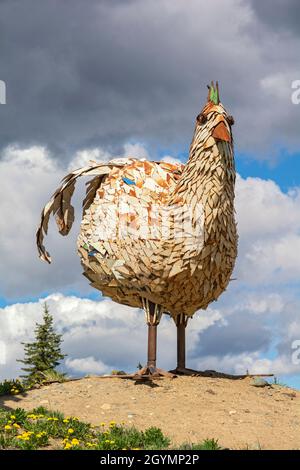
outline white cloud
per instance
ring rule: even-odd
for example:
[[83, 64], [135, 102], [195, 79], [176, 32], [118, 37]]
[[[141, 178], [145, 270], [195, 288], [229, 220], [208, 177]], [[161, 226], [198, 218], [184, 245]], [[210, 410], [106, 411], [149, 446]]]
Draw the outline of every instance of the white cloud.
[[124, 148], [123, 156], [126, 157], [141, 158], [150, 159], [148, 152], [144, 145], [140, 143], [125, 143]]
[[[191, 365], [238, 371], [247, 368], [275, 368], [280, 371], [299, 369], [290, 363], [290, 345], [300, 330], [300, 323], [295, 313], [299, 306], [297, 283], [300, 273], [300, 189], [296, 188], [285, 194], [273, 181], [237, 177], [236, 204], [239, 236], [239, 254], [234, 275], [238, 279], [232, 282], [218, 303], [212, 304], [208, 310], [196, 315], [188, 327], [188, 345]], [[80, 218], [80, 204], [84, 190], [83, 185], [78, 184], [78, 195], [74, 198], [77, 216], [77, 221], [68, 239], [63, 239], [52, 226], [46, 243], [55, 261], [49, 266], [39, 261], [36, 252], [34, 234], [41, 208], [66, 172], [44, 148], [35, 146], [30, 148], [9, 147], [4, 151], [0, 165], [2, 183], [0, 189], [2, 208], [0, 225], [1, 241], [1, 287], [3, 296], [43, 297], [44, 293], [60, 291], [66, 293], [71, 290], [84, 294], [92, 291], [82, 275], [78, 257], [75, 251], [75, 239]], [[48, 300], [59, 330], [64, 332], [64, 346], [69, 355], [67, 367], [75, 373], [117, 368], [128, 369], [145, 360], [146, 329], [143, 316], [139, 311], [115, 304], [108, 300], [98, 302], [60, 294], [51, 294]], [[14, 359], [22, 357], [20, 342], [31, 338], [35, 321], [40, 318], [41, 302], [12, 305], [1, 310], [0, 317], [1, 334], [0, 339], [5, 344], [7, 363], [1, 367], [1, 376], [14, 376], [20, 370]], [[159, 328], [159, 364], [166, 368], [174, 367], [176, 355], [175, 326], [165, 317]], [[108, 159], [113, 156], [100, 149], [78, 151], [71, 163], [72, 168], [83, 165], [90, 159]], [[147, 157], [147, 150], [140, 144], [127, 144], [121, 155]], [[263, 356], [276, 336], [278, 355], [272, 360]], [[213, 344], [217, 333], [221, 334], [219, 346]], [[243, 345], [238, 338], [243, 338]]]
[[[6, 363], [0, 366], [0, 378], [17, 376], [20, 372], [20, 364], [15, 360], [23, 357], [23, 347], [20, 342], [33, 341], [35, 324], [41, 321], [42, 315], [42, 305], [46, 301], [54, 318], [55, 326], [58, 332], [63, 333], [63, 352], [68, 354], [65, 365], [70, 374], [95, 373], [106, 373], [114, 369], [124, 369], [128, 371], [134, 371], [139, 362], [144, 363], [146, 354], [147, 327], [145, 321], [143, 311], [116, 304], [109, 299], [105, 299], [99, 302], [60, 294], [53, 294], [36, 302], [14, 304], [0, 309], [0, 341], [5, 345]], [[161, 322], [158, 333], [159, 363], [162, 367], [169, 368], [175, 367], [176, 357], [176, 330], [174, 322], [165, 316]], [[197, 334], [219, 318], [219, 312], [213, 312], [195, 320], [189, 333], [189, 348], [193, 347]]]
[[97, 360], [93, 357], [89, 356], [90, 357], [85, 357], [76, 359], [66, 358], [66, 364], [67, 368], [76, 372], [80, 374], [101, 374], [110, 373], [111, 371], [108, 366], [104, 364], [101, 360]]
[[244, 178], [238, 177], [236, 192], [236, 205], [239, 235], [240, 239], [240, 251], [236, 270], [236, 274], [239, 279], [252, 284], [275, 284], [291, 282], [300, 276], [300, 192], [298, 187], [284, 194], [275, 182], [258, 178]]

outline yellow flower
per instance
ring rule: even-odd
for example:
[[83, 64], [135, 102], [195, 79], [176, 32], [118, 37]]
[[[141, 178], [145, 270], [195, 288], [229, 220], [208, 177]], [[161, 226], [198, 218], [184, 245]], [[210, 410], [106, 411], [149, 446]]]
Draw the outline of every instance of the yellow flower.
[[106, 424], [105, 422], [101, 422], [100, 424], [103, 428]]
[[69, 443], [66, 443], [64, 447], [64, 449], [69, 449], [73, 446]]
[[110, 443], [110, 440], [105, 440], [105, 443]]
[[12, 420], [8, 420], [7, 424], [11, 424], [12, 422]]
[[133, 448], [130, 450], [140, 450], [140, 448]]
[[75, 446], [80, 444], [78, 443], [80, 443], [78, 439], [74, 438], [73, 438], [71, 442], [72, 445]]
[[115, 421], [111, 421], [110, 423], [110, 427], [112, 427], [116, 426], [116, 422]]
[[7, 430], [9, 430], [13, 428], [9, 425], [5, 425], [4, 429]]
[[74, 432], [75, 431], [71, 428], [69, 428], [68, 431], [69, 434], [73, 434]]
[[112, 440], [111, 439], [110, 444], [114, 444], [115, 442], [116, 441]]
[[15, 424], [14, 422], [13, 427], [17, 428], [21, 428], [20, 427], [16, 422]]
[[69, 419], [64, 419], [63, 421], [64, 423], [68, 423], [69, 421]]
[[15, 421], [16, 417], [15, 415], [11, 415], [10, 417], [13, 421], [14, 419]]

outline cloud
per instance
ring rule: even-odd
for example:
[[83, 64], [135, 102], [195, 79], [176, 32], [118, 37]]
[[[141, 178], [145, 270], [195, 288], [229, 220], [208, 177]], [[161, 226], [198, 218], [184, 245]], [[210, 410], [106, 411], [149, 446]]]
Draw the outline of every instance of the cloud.
[[[75, 223], [70, 234], [67, 239], [58, 234], [54, 221], [50, 221], [49, 232], [46, 242], [50, 252], [53, 253], [53, 264], [49, 266], [39, 260], [35, 243], [35, 234], [39, 221], [42, 208], [50, 198], [54, 191], [60, 184], [61, 179], [69, 172], [79, 167], [86, 165], [90, 160], [107, 161], [115, 156], [101, 148], [88, 149], [77, 151], [66, 169], [62, 162], [54, 159], [52, 154], [45, 147], [37, 146], [28, 147], [10, 146], [4, 149], [0, 157], [1, 184], [0, 189], [1, 206], [0, 239], [1, 246], [0, 295], [9, 298], [17, 298], [61, 290], [76, 291], [87, 295], [92, 292], [86, 280], [81, 275], [81, 268], [79, 258], [76, 253], [76, 238], [81, 217], [81, 205], [85, 192], [84, 184], [87, 180], [83, 178], [77, 182], [77, 188], [73, 200], [75, 208]], [[127, 143], [120, 151], [120, 156], [131, 156], [143, 158], [148, 156], [146, 148], [141, 144]]]
[[[97, 301], [59, 294], [53, 294], [35, 302], [14, 304], [0, 309], [0, 343], [5, 346], [6, 363], [0, 366], [0, 378], [17, 376], [20, 372], [21, 365], [15, 359], [23, 357], [23, 347], [20, 342], [33, 340], [35, 323], [41, 321], [42, 313], [42, 304], [46, 301], [53, 316], [57, 331], [63, 334], [63, 340], [62, 351], [68, 354], [64, 367], [69, 373], [79, 375], [89, 373], [107, 373], [114, 369], [122, 369], [128, 371], [134, 371], [139, 362], [145, 363], [146, 350], [147, 330], [143, 312], [139, 310], [117, 304], [108, 299]], [[176, 335], [174, 322], [165, 316], [160, 324], [158, 336], [159, 360], [161, 366], [167, 368], [174, 368], [176, 359]], [[190, 333], [192, 345], [194, 336], [213, 321], [208, 316], [197, 322]]]
[[[46, 242], [54, 261], [50, 267], [37, 259], [34, 234], [41, 208], [67, 171], [62, 162], [58, 162], [44, 147], [36, 146], [28, 148], [11, 146], [4, 149], [0, 163], [1, 178], [0, 197], [3, 202], [0, 226], [1, 240], [1, 295], [13, 300], [22, 296], [29, 298], [38, 297], [39, 301], [10, 305], [0, 311], [0, 362], [3, 358], [3, 343], [5, 347], [6, 363], [0, 367], [2, 376], [17, 376], [20, 365], [14, 362], [24, 354], [20, 342], [32, 339], [34, 324], [41, 316], [41, 304], [45, 295], [56, 320], [57, 327], [64, 335], [64, 347], [69, 356], [65, 365], [71, 374], [106, 372], [113, 369], [133, 370], [139, 361], [145, 362], [146, 327], [140, 311], [116, 304], [107, 299], [96, 302], [88, 299], [71, 296], [70, 291], [82, 296], [96, 295], [82, 275], [75, 241], [80, 219], [80, 205], [84, 189], [83, 184], [79, 184], [75, 200], [77, 223], [67, 240], [57, 234], [53, 224]], [[300, 335], [299, 310], [299, 291], [297, 284], [299, 278], [300, 226], [299, 204], [300, 194], [299, 187], [285, 193], [271, 180], [237, 177], [236, 204], [239, 235], [239, 254], [232, 282], [219, 301], [195, 315], [188, 328], [188, 348], [189, 366], [197, 368], [216, 368], [239, 373], [248, 369], [252, 372], [259, 372], [264, 366], [268, 370], [294, 372], [299, 368], [291, 361], [291, 344]], [[175, 326], [165, 317], [159, 328], [159, 358], [161, 367], [170, 368], [175, 366], [176, 350]], [[106, 160], [113, 156], [107, 150], [97, 147], [76, 152], [70, 165], [71, 169], [86, 163], [91, 159]], [[149, 150], [141, 143], [129, 143], [120, 149], [120, 156], [129, 154], [145, 158]]]
[[249, 178], [243, 179], [239, 177], [237, 182], [236, 203], [238, 226], [240, 241], [240, 252], [236, 269], [236, 275], [241, 281], [245, 281], [249, 284], [254, 284], [258, 285], [262, 283], [266, 285], [285, 284], [298, 278], [300, 274], [300, 213], [299, 209], [300, 197], [299, 188], [295, 188], [287, 193], [283, 193], [275, 182], [258, 178]]
[[77, 359], [66, 359], [66, 365], [68, 369], [72, 370], [81, 375], [85, 373], [88, 374], [99, 374], [110, 373], [111, 371], [108, 366], [104, 364], [101, 360], [95, 360], [95, 358], [90, 356], [91, 357], [85, 357]]
[[[25, 3], [1, 2], [1, 30], [5, 39], [1, 44], [1, 79], [7, 83], [7, 104], [0, 107], [1, 128], [0, 139], [2, 147], [18, 142], [21, 146], [41, 145], [51, 149], [58, 160], [70, 160], [75, 152], [83, 149], [100, 147], [117, 155], [125, 142], [146, 141], [153, 158], [157, 157], [158, 149], [167, 147], [171, 152], [187, 150], [191, 139], [195, 117], [200, 110], [206, 95], [206, 84], [212, 79], [220, 79], [222, 100], [236, 118], [235, 139], [238, 151], [261, 158], [274, 159], [280, 148], [285, 147], [292, 152], [299, 148], [299, 108], [291, 103], [291, 82], [299, 77], [295, 59], [298, 55], [300, 38], [297, 32], [297, 17], [299, 9], [295, 1], [276, 3], [241, 0], [209, 1], [189, 0], [189, 8], [180, 0], [162, 0], [156, 3], [150, 0], [114, 1], [109, 2], [92, 0], [87, 4], [82, 0], [65, 1], [57, 7], [57, 1], [46, 1], [41, 4], [29, 0]], [[289, 33], [283, 33], [281, 29], [269, 26], [282, 23]], [[211, 24], [214, 18], [222, 18], [216, 30]], [[29, 14], [34, 7], [35, 15]]]
[[[4, 354], [5, 362], [0, 364], [0, 379], [16, 377], [20, 374], [21, 364], [15, 360], [22, 358], [24, 352], [21, 342], [33, 341], [35, 324], [41, 321], [42, 313], [42, 304], [46, 301], [53, 316], [57, 331], [63, 334], [62, 352], [69, 354], [61, 368], [74, 376], [109, 373], [114, 369], [122, 369], [126, 371], [135, 371], [138, 362], [145, 363], [146, 357], [147, 329], [142, 311], [113, 303], [108, 299], [97, 301], [59, 294], [53, 294], [34, 302], [11, 305], [0, 309], [0, 341]], [[279, 315], [271, 315], [273, 300], [269, 297], [270, 304], [266, 307], [246, 313], [242, 304], [237, 303], [233, 315], [225, 305], [199, 312], [189, 323], [187, 331], [188, 365], [197, 369], [212, 369], [237, 373], [256, 373], [295, 374], [300, 372], [300, 366], [292, 362], [292, 341], [300, 333], [300, 321], [295, 317], [297, 331], [287, 304], [283, 304]], [[174, 323], [165, 315], [158, 329], [158, 365], [167, 369], [174, 368], [176, 360], [176, 329]], [[273, 359], [265, 356], [266, 350], [274, 338], [274, 320], [284, 317], [281, 327], [281, 339], [285, 342], [278, 345]]]

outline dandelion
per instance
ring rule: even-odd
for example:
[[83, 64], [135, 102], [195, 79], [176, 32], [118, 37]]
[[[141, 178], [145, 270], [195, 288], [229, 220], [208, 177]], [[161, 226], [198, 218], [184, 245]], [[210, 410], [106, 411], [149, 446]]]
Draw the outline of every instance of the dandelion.
[[10, 417], [13, 421], [14, 419], [15, 421], [16, 417], [15, 415], [11, 415]]
[[116, 422], [115, 421], [111, 421], [109, 425], [111, 426], [109, 427], [115, 427], [116, 426]]
[[103, 427], [107, 424], [105, 422], [101, 422], [100, 425], [101, 426]]
[[74, 432], [75, 431], [71, 428], [69, 428], [68, 431], [69, 434], [73, 434]]
[[64, 447], [64, 449], [69, 449], [73, 446], [69, 443], [66, 443]]
[[63, 419], [64, 424], [65, 423], [69, 423], [69, 419]]
[[106, 439], [105, 442], [106, 443], [108, 443], [109, 445], [110, 441], [111, 440]]
[[13, 428], [8, 424], [4, 426], [5, 431], [6, 430], [9, 430]]
[[14, 422], [13, 427], [18, 429], [19, 428], [20, 428], [19, 424], [15, 423]]
[[94, 447], [98, 444], [94, 443], [88, 442], [84, 445], [87, 445], [85, 446], [91, 448], [89, 447]]
[[72, 445], [74, 446], [79, 445], [80, 441], [78, 439], [74, 438], [73, 438], [71, 442]]

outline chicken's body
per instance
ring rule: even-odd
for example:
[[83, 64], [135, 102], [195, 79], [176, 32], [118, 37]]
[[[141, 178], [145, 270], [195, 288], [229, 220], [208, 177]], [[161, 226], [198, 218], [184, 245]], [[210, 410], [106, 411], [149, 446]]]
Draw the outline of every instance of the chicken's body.
[[[68, 175], [42, 214], [42, 223], [37, 235], [40, 254], [46, 261], [51, 259], [42, 245], [43, 231], [47, 230], [49, 216], [51, 211], [56, 214], [58, 225], [62, 234], [67, 234], [71, 228], [73, 217], [70, 202], [76, 178], [84, 174], [93, 175], [84, 204], [84, 212], [78, 242], [78, 249], [84, 269], [84, 274], [94, 287], [117, 302], [135, 307], [145, 307], [148, 325], [158, 325], [162, 313], [170, 313], [178, 326], [186, 323], [196, 310], [205, 308], [226, 289], [233, 269], [237, 253], [237, 236], [234, 215], [234, 192], [235, 174], [231, 128], [228, 115], [220, 103], [209, 100], [197, 119], [193, 140], [190, 149], [189, 159], [186, 165], [133, 159], [117, 159], [105, 164], [95, 164]], [[154, 310], [159, 313], [153, 321]]]

